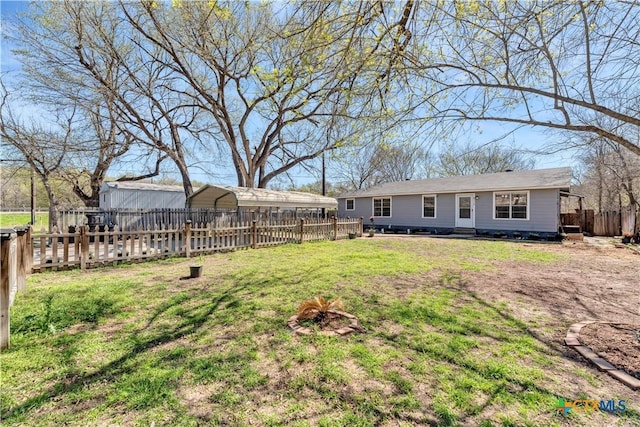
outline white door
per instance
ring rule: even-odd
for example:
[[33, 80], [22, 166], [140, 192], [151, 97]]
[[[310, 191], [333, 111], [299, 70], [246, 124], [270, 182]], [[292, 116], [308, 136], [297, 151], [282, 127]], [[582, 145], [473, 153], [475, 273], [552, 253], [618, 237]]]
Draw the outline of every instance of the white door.
[[470, 193], [468, 194], [456, 194], [456, 212], [455, 227], [468, 228], [475, 228], [475, 194]]

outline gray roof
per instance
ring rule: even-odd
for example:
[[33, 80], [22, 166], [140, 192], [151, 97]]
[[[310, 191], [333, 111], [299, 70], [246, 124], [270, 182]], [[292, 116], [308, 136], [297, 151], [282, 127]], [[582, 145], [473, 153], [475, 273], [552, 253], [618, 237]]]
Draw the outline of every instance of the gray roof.
[[155, 191], [180, 192], [184, 193], [184, 187], [181, 185], [169, 185], [150, 183], [141, 182], [135, 181], [113, 181], [111, 182], [103, 182], [100, 192], [106, 191], [110, 189], [115, 189]]
[[404, 181], [387, 183], [364, 190], [350, 192], [342, 194], [338, 198], [367, 197], [378, 196], [447, 193], [518, 190], [545, 189], [557, 188], [569, 191], [572, 175], [572, 171], [570, 167], [557, 168], [475, 175]]
[[324, 208], [333, 209], [337, 208], [337, 199], [309, 193], [289, 191], [280, 191], [257, 188], [236, 187], [219, 185], [206, 185], [186, 199], [189, 207], [196, 208], [213, 208], [234, 209], [238, 207], [265, 207], [288, 208]]

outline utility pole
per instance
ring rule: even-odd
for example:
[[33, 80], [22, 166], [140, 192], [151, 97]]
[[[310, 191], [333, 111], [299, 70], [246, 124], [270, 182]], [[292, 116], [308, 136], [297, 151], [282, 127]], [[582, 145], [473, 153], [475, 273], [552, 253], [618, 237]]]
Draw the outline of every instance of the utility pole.
[[[322, 196], [326, 196], [326, 172], [325, 155], [325, 151], [323, 151], [322, 154], [322, 177], [321, 184], [322, 188], [321, 190]], [[322, 213], [322, 218], [325, 219], [326, 215], [326, 211], [323, 207], [321, 211]]]
[[322, 157], [322, 188], [321, 193], [322, 191], [322, 196], [326, 196], [326, 170], [325, 157], [325, 153], [323, 150]]
[[31, 174], [30, 178], [31, 192], [30, 202], [31, 206], [31, 224], [34, 228], [35, 227], [36, 221], [36, 201], [35, 178], [35, 172], [33, 168], [31, 168]]

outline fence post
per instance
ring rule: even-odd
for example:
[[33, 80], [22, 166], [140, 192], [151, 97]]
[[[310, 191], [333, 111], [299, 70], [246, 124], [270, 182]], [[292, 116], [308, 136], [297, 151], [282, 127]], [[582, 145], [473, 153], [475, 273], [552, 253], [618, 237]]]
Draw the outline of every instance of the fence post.
[[12, 297], [11, 293], [12, 284], [11, 282], [16, 280], [15, 273], [16, 275], [16, 235], [14, 230], [3, 230], [0, 239], [0, 260], [1, 258], [0, 267], [0, 351], [9, 348], [10, 342], [10, 308]]
[[333, 230], [333, 239], [331, 240], [337, 240], [338, 238], [338, 231], [337, 220], [336, 216], [332, 216]]
[[87, 225], [80, 226], [80, 264], [81, 270], [86, 270], [87, 266], [87, 262], [89, 257], [89, 238], [88, 233], [89, 229]]
[[191, 255], [191, 228], [192, 222], [191, 220], [187, 220], [185, 224], [185, 254], [188, 259]]
[[27, 228], [16, 228], [17, 239], [16, 264], [17, 273], [16, 276], [16, 281], [17, 291], [22, 292], [26, 292], [27, 258], [26, 252], [28, 248], [26, 243], [27, 235]]
[[302, 217], [300, 220], [300, 236], [299, 243], [302, 244], [304, 240], [304, 220]]
[[363, 217], [360, 217], [359, 219], [359, 223], [358, 227], [359, 231], [359, 237], [362, 237], [363, 235], [364, 230], [363, 229]]
[[28, 226], [26, 229], [25, 246], [25, 250], [24, 255], [26, 256], [25, 261], [25, 268], [28, 274], [32, 273], [33, 261], [33, 247], [32, 234], [33, 226]]
[[254, 249], [258, 248], [257, 247], [257, 222], [258, 221], [254, 220], [252, 222], [252, 227], [251, 232], [252, 238], [251, 247]]

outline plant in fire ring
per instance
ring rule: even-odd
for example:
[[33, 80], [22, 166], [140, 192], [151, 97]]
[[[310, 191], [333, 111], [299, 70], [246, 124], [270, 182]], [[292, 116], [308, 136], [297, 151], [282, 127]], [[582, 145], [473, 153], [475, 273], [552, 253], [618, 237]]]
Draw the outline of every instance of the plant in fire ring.
[[315, 298], [303, 301], [298, 308], [297, 314], [298, 320], [312, 320], [322, 325], [326, 324], [330, 319], [329, 312], [332, 310], [343, 310], [343, 305], [340, 299], [337, 299], [333, 301], [327, 301], [323, 296], [317, 296]]

